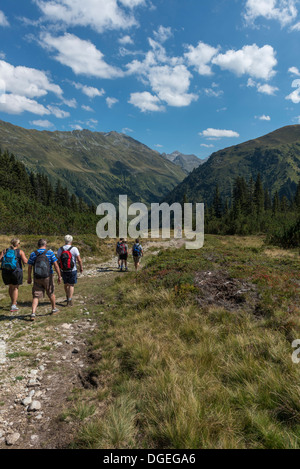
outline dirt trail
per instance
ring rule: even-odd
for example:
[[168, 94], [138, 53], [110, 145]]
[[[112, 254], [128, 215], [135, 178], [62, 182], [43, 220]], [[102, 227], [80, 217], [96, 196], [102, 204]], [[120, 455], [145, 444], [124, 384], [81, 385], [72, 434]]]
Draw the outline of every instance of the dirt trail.
[[[58, 316], [50, 317], [50, 305], [47, 299], [38, 306], [38, 319], [34, 324], [29, 321], [31, 302], [22, 302], [23, 292], [29, 293], [31, 287], [24, 285], [20, 290], [20, 310], [16, 313], [9, 313], [9, 306], [0, 308], [0, 449], [32, 449], [65, 447], [72, 439], [74, 432], [74, 422], [59, 418], [63, 413], [72, 390], [82, 386], [82, 378], [89, 362], [86, 338], [98, 328], [99, 318], [91, 318], [86, 304], [87, 298], [76, 294], [74, 300], [75, 306], [80, 313], [74, 317], [71, 312], [64, 312], [64, 297], [57, 298], [57, 304], [62, 312], [59, 321], [55, 320]], [[84, 259], [88, 265], [81, 277], [102, 277], [113, 276], [117, 270], [117, 259], [114, 255], [109, 261], [93, 263], [93, 258]], [[184, 240], [171, 240], [169, 241], [150, 241], [143, 244], [145, 253], [152, 256], [158, 254], [161, 249], [183, 246]], [[0, 299], [7, 298], [7, 288], [2, 286], [0, 290]], [[99, 315], [102, 308], [99, 304]]]

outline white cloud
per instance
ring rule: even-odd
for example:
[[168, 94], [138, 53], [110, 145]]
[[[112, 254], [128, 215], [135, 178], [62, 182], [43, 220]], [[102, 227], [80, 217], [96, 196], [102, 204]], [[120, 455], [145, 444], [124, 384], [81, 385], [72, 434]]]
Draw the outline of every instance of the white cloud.
[[134, 105], [134, 106], [139, 108], [142, 112], [152, 111], [156, 111], [154, 112], [160, 111], [160, 112], [165, 110], [164, 106], [161, 104], [160, 99], [156, 96], [151, 95], [149, 92], [144, 92], [140, 93], [131, 93], [129, 103]]
[[0, 101], [0, 111], [5, 113], [12, 114], [20, 114], [24, 112], [28, 112], [39, 115], [43, 116], [44, 115], [48, 115], [52, 112], [48, 109], [43, 106], [36, 101], [28, 98], [24, 96], [22, 96], [15, 94], [2, 94]]
[[121, 132], [125, 134], [132, 133], [134, 132], [132, 129], [128, 128], [123, 128]]
[[110, 108], [112, 108], [114, 104], [116, 104], [118, 101], [118, 99], [111, 97], [107, 97], [106, 100], [107, 106]]
[[104, 95], [105, 93], [104, 89], [99, 90], [98, 88], [87, 86], [80, 83], [77, 83], [73, 82], [74, 87], [79, 90], [80, 90], [86, 95], [91, 98], [100, 97]]
[[159, 42], [159, 43], [163, 43], [167, 40], [172, 37], [173, 34], [171, 28], [169, 27], [165, 27], [161, 25], [162, 26], [159, 26], [158, 30], [153, 33], [154, 35], [155, 40]]
[[288, 72], [294, 75], [299, 76], [300, 76], [300, 72], [297, 67], [290, 67], [288, 70]]
[[79, 130], [80, 131], [84, 129], [78, 124], [74, 124], [69, 126], [71, 127], [71, 128], [75, 130]]
[[[46, 19], [57, 24], [60, 22], [68, 26], [81, 26], [90, 27], [100, 33], [106, 30], [110, 30], [127, 29], [138, 24], [132, 12], [126, 11], [119, 6], [117, 0], [84, 0], [54, 0], [50, 1], [36, 0], [35, 1], [44, 14]], [[124, 7], [132, 9], [145, 4], [144, 0], [119, 0]]]
[[187, 46], [188, 52], [185, 53], [184, 56], [187, 61], [188, 65], [193, 67], [201, 75], [211, 75], [212, 73], [211, 67], [210, 65], [213, 57], [218, 53], [218, 49], [211, 46], [200, 41], [197, 47], [190, 45]]
[[219, 87], [216, 83], [212, 83], [211, 88], [205, 88], [204, 91], [205, 94], [210, 97], [219, 97], [224, 94], [222, 90], [219, 89]]
[[31, 121], [30, 124], [38, 127], [47, 128], [51, 128], [55, 126], [49, 121], [47, 120], [34, 120], [36, 121]]
[[230, 130], [225, 130], [219, 129], [209, 128], [198, 134], [201, 136], [209, 138], [224, 138], [222, 137], [228, 138], [239, 137], [239, 135], [237, 132]]
[[141, 6], [145, 5], [145, 0], [119, 0], [125, 7], [132, 8], [139, 6]]
[[48, 105], [47, 107], [51, 113], [55, 115], [55, 117], [60, 118], [65, 118], [70, 116], [70, 113], [63, 110], [57, 107], [52, 105]]
[[72, 34], [67, 33], [63, 36], [59, 37], [52, 37], [49, 33], [41, 34], [41, 44], [44, 48], [48, 48], [51, 50], [55, 50], [59, 53], [53, 58], [62, 64], [70, 67], [76, 75], [81, 75], [93, 76], [100, 78], [113, 78], [122, 76], [123, 72], [116, 68], [107, 64], [104, 60], [104, 55], [96, 48], [94, 44], [89, 41], [83, 40]]
[[272, 46], [266, 45], [260, 48], [256, 44], [244, 46], [242, 49], [236, 51], [234, 50], [229, 50], [224, 54], [220, 54], [213, 58], [212, 62], [224, 70], [228, 70], [239, 76], [246, 74], [252, 77], [260, 79], [268, 80], [274, 76], [276, 72], [272, 69], [277, 65], [277, 61], [275, 57], [275, 52]]
[[199, 146], [206, 148], [212, 148], [215, 146], [212, 144], [202, 144]]
[[151, 68], [148, 72], [148, 78], [152, 89], [162, 101], [166, 102], [168, 105], [176, 107], [188, 106], [193, 101], [198, 100], [198, 95], [187, 93], [190, 86], [190, 82], [192, 75], [184, 65], [177, 65], [173, 67], [166, 65], [164, 66], [156, 66]]
[[253, 80], [254, 79], [249, 78], [247, 83], [247, 87], [254, 87], [258, 90], [257, 91], [263, 94], [270, 95], [275, 95], [276, 91], [278, 91], [278, 88], [274, 86], [272, 86], [268, 84], [262, 84]]
[[269, 20], [276, 20], [280, 22], [283, 27], [297, 18], [297, 10], [296, 6], [297, 0], [246, 0], [246, 9], [244, 17], [248, 23], [252, 23], [259, 17], [263, 17]]
[[271, 120], [270, 116], [266, 115], [260, 115], [262, 116], [258, 116], [254, 117], [256, 118], [263, 121], [269, 121]]
[[9, 26], [9, 23], [4, 13], [0, 10], [0, 26]]
[[268, 84], [257, 84], [257, 88], [258, 92], [268, 95], [275, 95], [276, 91], [278, 91], [278, 88], [274, 86], [272, 86]]
[[86, 105], [82, 105], [81, 108], [86, 111], [89, 112], [94, 112], [94, 111], [91, 107]]
[[300, 79], [297, 79], [292, 82], [292, 88], [296, 88], [293, 92], [288, 95], [285, 99], [290, 100], [295, 104], [296, 104], [300, 103]]
[[24, 96], [31, 98], [35, 98], [47, 95], [49, 91], [61, 97], [63, 93], [61, 88], [57, 85], [51, 83], [46, 73], [39, 70], [22, 66], [14, 66], [0, 59], [0, 77], [6, 84], [6, 91], [11, 92], [17, 95]]
[[130, 45], [134, 44], [134, 42], [130, 36], [129, 35], [125, 35], [127, 36], [124, 36], [120, 38], [119, 38], [118, 42], [123, 45]]

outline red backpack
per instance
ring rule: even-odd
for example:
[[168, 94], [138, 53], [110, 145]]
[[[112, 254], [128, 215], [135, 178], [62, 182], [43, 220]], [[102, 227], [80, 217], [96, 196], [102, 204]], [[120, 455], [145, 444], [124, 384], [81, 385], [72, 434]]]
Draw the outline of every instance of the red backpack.
[[74, 263], [73, 258], [71, 253], [72, 245], [69, 249], [65, 250], [63, 250], [61, 254], [59, 259], [59, 263], [60, 269], [64, 272], [68, 272], [72, 271], [74, 267]]

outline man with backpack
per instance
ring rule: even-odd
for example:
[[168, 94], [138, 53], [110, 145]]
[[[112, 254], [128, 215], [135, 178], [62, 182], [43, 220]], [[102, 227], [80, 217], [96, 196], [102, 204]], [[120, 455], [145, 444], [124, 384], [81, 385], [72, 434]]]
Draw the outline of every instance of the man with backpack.
[[134, 246], [133, 244], [132, 253], [134, 262], [136, 273], [140, 264], [141, 257], [143, 257], [143, 249], [139, 241], [139, 239], [136, 239]]
[[20, 248], [20, 240], [14, 237], [11, 241], [11, 246], [0, 254], [1, 267], [2, 271], [2, 277], [4, 284], [9, 286], [9, 294], [11, 301], [11, 305], [10, 312], [16, 312], [20, 309], [17, 306], [17, 301], [18, 297], [19, 287], [23, 282], [23, 264], [27, 264], [28, 261], [24, 253]]
[[59, 260], [59, 266], [61, 271], [65, 289], [66, 295], [67, 306], [73, 306], [73, 302], [74, 286], [77, 282], [77, 268], [76, 261], [79, 265], [80, 273], [84, 272], [82, 262], [78, 248], [72, 246], [73, 238], [71, 235], [65, 235], [65, 245], [60, 248], [57, 253], [57, 257]]
[[51, 314], [55, 314], [60, 311], [56, 308], [56, 301], [54, 291], [53, 266], [58, 276], [58, 284], [61, 284], [61, 275], [57, 259], [52, 250], [47, 250], [47, 241], [41, 238], [38, 242], [38, 248], [36, 251], [32, 252], [28, 261], [28, 278], [27, 283], [32, 284], [32, 267], [34, 271], [34, 282], [32, 290], [33, 298], [31, 320], [34, 321], [36, 317], [36, 310], [40, 299], [43, 298], [46, 293], [51, 302], [52, 309]]
[[125, 265], [125, 271], [128, 271], [127, 263], [128, 253], [128, 246], [124, 238], [121, 238], [117, 245], [116, 251], [119, 257], [119, 263], [118, 261], [119, 266], [119, 270], [122, 271], [123, 269], [123, 265]]

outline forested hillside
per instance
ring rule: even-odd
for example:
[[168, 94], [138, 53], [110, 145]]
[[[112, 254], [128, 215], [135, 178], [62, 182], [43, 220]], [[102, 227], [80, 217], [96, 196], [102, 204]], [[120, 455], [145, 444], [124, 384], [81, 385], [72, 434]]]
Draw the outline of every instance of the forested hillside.
[[47, 176], [38, 173], [28, 172], [24, 164], [17, 160], [13, 154], [0, 151], [0, 230], [2, 234], [18, 233], [27, 234], [60, 234], [68, 231], [74, 233], [91, 233], [95, 232], [96, 221], [95, 208], [88, 205], [74, 195], [70, 195], [68, 189], [62, 186], [59, 181], [54, 187], [50, 182]]

